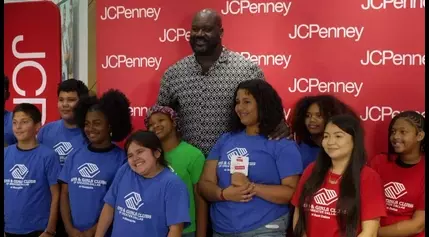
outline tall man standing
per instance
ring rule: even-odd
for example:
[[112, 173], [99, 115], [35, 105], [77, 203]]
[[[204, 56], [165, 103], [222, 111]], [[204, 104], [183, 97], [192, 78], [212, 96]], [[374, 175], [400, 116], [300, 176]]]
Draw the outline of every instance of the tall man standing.
[[163, 77], [158, 98], [158, 104], [170, 106], [179, 114], [180, 126], [184, 140], [201, 149], [206, 156], [221, 134], [228, 131], [228, 122], [233, 106], [233, 100], [234, 92], [239, 83], [245, 80], [256, 79], [265, 79], [262, 70], [255, 64], [238, 53], [229, 50], [223, 46], [221, 40], [224, 32], [221, 19], [217, 12], [211, 9], [204, 9], [196, 14], [193, 19], [190, 37], [190, 44], [194, 53], [182, 59], [167, 69]]
[[[211, 9], [205, 9], [198, 12], [193, 18], [190, 36], [190, 44], [194, 53], [182, 59], [167, 69], [162, 79], [157, 104], [169, 106], [177, 112], [180, 120], [179, 124], [183, 139], [201, 150], [207, 156], [210, 150], [222, 133], [228, 132], [229, 119], [234, 106], [233, 100], [234, 92], [240, 82], [252, 79], [264, 79], [263, 73], [258, 65], [246, 59], [238, 53], [230, 51], [222, 45], [223, 30], [221, 17], [217, 12]], [[288, 128], [286, 123], [280, 124], [273, 137], [288, 137]], [[205, 236], [206, 223], [202, 220], [197, 220], [197, 237]], [[211, 228], [209, 227], [207, 236], [211, 236]], [[196, 211], [208, 212], [200, 209]]]

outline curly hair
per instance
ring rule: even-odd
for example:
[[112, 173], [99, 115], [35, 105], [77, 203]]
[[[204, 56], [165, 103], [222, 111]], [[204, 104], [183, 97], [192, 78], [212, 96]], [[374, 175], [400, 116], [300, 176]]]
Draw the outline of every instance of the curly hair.
[[84, 130], [85, 125], [85, 121], [87, 112], [94, 111], [101, 111], [105, 116], [111, 128], [111, 140], [115, 142], [120, 142], [128, 136], [132, 130], [131, 114], [129, 108], [130, 102], [126, 96], [122, 92], [118, 90], [111, 89], [106, 92], [99, 98], [95, 96], [86, 96], [80, 99], [74, 110], [76, 121], [79, 127]]
[[[284, 115], [282, 101], [280, 97], [274, 88], [266, 81], [257, 79], [254, 79], [241, 82], [236, 89], [234, 95], [233, 100], [234, 100], [233, 104], [236, 105], [236, 99], [238, 90], [243, 89], [249, 93], [255, 98], [257, 106], [259, 127], [259, 134], [266, 136], [269, 136], [276, 128], [284, 118]], [[246, 128], [243, 124], [233, 108], [230, 120], [230, 132], [239, 132]]]
[[290, 121], [292, 130], [295, 134], [297, 143], [311, 143], [311, 135], [307, 128], [305, 124], [305, 120], [308, 109], [312, 104], [317, 104], [319, 107], [321, 115], [326, 123], [330, 118], [336, 115], [344, 114], [348, 114], [354, 116], [355, 118], [359, 118], [352, 108], [332, 95], [323, 94], [323, 95], [310, 96], [306, 96], [302, 98], [295, 104]]
[[[392, 155], [396, 154], [392, 145], [390, 139], [392, 133], [392, 129], [395, 123], [399, 118], [403, 118], [407, 121], [415, 128], [417, 133], [421, 131], [425, 131], [425, 118], [420, 114], [415, 111], [403, 111], [395, 116], [391, 121], [389, 125], [388, 134], [388, 150], [389, 158], [393, 160]], [[420, 152], [425, 153], [426, 135], [420, 143]]]

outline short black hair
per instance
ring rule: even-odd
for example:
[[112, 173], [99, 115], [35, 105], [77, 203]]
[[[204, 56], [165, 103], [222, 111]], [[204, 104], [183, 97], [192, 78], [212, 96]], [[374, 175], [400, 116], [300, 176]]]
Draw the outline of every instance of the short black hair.
[[168, 167], [169, 165], [166, 159], [165, 160], [164, 152], [162, 148], [162, 143], [155, 133], [148, 131], [141, 130], [137, 130], [137, 131], [131, 134], [127, 139], [125, 143], [124, 148], [126, 155], [129, 147], [132, 142], [134, 142], [140, 145], [150, 149], [152, 152], [159, 151], [161, 156], [157, 159], [158, 163], [165, 167]]
[[88, 96], [89, 92], [89, 90], [87, 86], [81, 81], [76, 79], [68, 79], [59, 83], [57, 90], [57, 97], [60, 93], [61, 92], [76, 92], [79, 98], [79, 99], [85, 96]]
[[[421, 131], [425, 131], [425, 118], [421, 114], [414, 111], [408, 110], [410, 111], [404, 111], [396, 115], [391, 121], [389, 125], [388, 132], [388, 149], [389, 159], [393, 159], [394, 155], [396, 154], [393, 147], [391, 142], [390, 139], [392, 133], [392, 129], [396, 121], [400, 118], [402, 118], [406, 120], [415, 128], [417, 133]], [[420, 152], [424, 153], [425, 152], [426, 136], [426, 134], [422, 141], [420, 141]]]
[[123, 93], [118, 90], [110, 89], [102, 95], [99, 99], [95, 96], [87, 96], [80, 98], [74, 110], [75, 118], [78, 125], [83, 131], [85, 126], [85, 121], [87, 112], [92, 111], [99, 111], [103, 113], [106, 117], [107, 121], [111, 128], [111, 140], [115, 142], [119, 142], [126, 138], [132, 130], [131, 114], [129, 109], [130, 105], [130, 102], [127, 97]]
[[305, 120], [308, 109], [312, 104], [317, 104], [319, 107], [322, 118], [323, 117], [325, 124], [330, 120], [330, 118], [336, 115], [347, 114], [354, 116], [356, 119], [358, 116], [351, 107], [332, 95], [326, 94], [320, 94], [322, 95], [309, 96], [305, 96], [298, 100], [298, 102], [296, 103], [292, 112], [291, 125], [292, 130], [295, 134], [297, 143], [312, 143], [311, 139], [311, 135], [307, 128], [305, 124]]
[[15, 106], [15, 107], [13, 111], [13, 116], [15, 116], [15, 113], [20, 112], [22, 112], [28, 115], [33, 121], [36, 124], [41, 122], [41, 118], [42, 116], [40, 111], [35, 105], [28, 103], [22, 103]]
[[[241, 82], [236, 89], [234, 93], [233, 102], [235, 107], [238, 90], [243, 89], [249, 93], [255, 98], [257, 105], [259, 128], [259, 134], [263, 135], [268, 137], [276, 128], [284, 118], [284, 115], [282, 101], [276, 90], [267, 82], [263, 80], [258, 79], [254, 79]], [[230, 119], [231, 132], [239, 132], [246, 128], [241, 122], [233, 107], [232, 112]]]

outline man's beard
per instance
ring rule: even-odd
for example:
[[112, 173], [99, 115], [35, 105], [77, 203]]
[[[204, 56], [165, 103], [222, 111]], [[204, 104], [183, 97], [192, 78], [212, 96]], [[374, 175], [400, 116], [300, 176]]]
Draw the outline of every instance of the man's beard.
[[195, 55], [200, 56], [209, 56], [213, 54], [220, 43], [220, 38], [217, 40], [212, 40], [212, 41], [203, 39], [207, 42], [206, 43], [205, 50], [201, 51], [195, 49], [199, 47], [196, 44], [196, 40], [199, 38], [191, 38], [190, 42], [191, 46], [192, 49]]

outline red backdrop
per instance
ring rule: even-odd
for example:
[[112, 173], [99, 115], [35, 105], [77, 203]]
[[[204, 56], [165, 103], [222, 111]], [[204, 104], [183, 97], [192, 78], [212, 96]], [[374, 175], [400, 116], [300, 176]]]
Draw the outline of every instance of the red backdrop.
[[11, 111], [16, 104], [25, 102], [34, 104], [39, 107], [42, 113], [42, 123], [53, 121], [59, 118], [57, 110], [57, 88], [58, 84], [61, 80], [61, 38], [60, 11], [54, 3], [49, 1], [45, 2], [30, 2], [8, 3], [4, 4], [4, 72], [8, 77], [10, 81], [9, 87], [11, 94], [6, 106]]
[[110, 88], [118, 88], [128, 95], [131, 101], [135, 127], [142, 128], [146, 109], [156, 101], [160, 79], [167, 68], [181, 58], [192, 53], [188, 42], [191, 20], [194, 13], [203, 8], [214, 8], [222, 14], [225, 33], [223, 40], [224, 45], [259, 63], [267, 79], [278, 91], [283, 100], [287, 117], [297, 99], [305, 95], [324, 93], [332, 93], [353, 107], [365, 122], [367, 148], [370, 156], [387, 148], [387, 128], [392, 116], [403, 110], [416, 110], [424, 115], [424, 67], [425, 63], [424, 46], [424, 0], [397, 1], [391, 0], [275, 1], [186, 0], [178, 1], [156, 0], [151, 1], [131, 0], [104, 0], [97, 2], [97, 92], [102, 93]]

